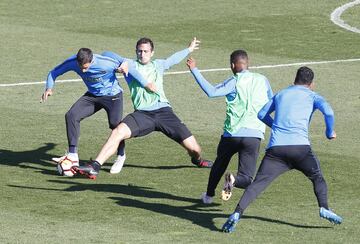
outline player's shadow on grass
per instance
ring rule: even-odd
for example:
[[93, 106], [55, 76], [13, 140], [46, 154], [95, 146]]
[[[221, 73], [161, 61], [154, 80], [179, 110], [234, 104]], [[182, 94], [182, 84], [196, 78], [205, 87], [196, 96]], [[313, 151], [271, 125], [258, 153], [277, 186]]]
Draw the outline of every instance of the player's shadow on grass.
[[[116, 200], [119, 205], [128, 207], [133, 208], [146, 209], [150, 211], [184, 219], [191, 221], [193, 223], [213, 231], [222, 231], [214, 225], [214, 218], [224, 218], [224, 224], [229, 215], [229, 214], [216, 213], [208, 212], [214, 209], [203, 209], [200, 207], [205, 207], [206, 205], [199, 203], [199, 199], [196, 204], [189, 206], [174, 206], [166, 204], [158, 203], [151, 203], [129, 198], [119, 197], [109, 197], [112, 199]], [[287, 225], [298, 228], [312, 229], [325, 228], [333, 228], [328, 226], [306, 225], [297, 224], [291, 223], [285, 221], [272, 219], [263, 217], [244, 215], [241, 219], [254, 219], [271, 223]]]
[[[152, 188], [132, 185], [108, 184], [88, 184], [65, 180], [49, 180], [50, 183], [56, 183], [69, 185], [67, 188], [63, 189], [37, 187], [12, 185], [7, 186], [12, 187], [35, 190], [54, 191], [76, 192], [83, 191], [105, 192], [125, 195], [129, 197], [109, 197], [111, 199], [115, 200], [120, 206], [143, 209], [148, 210], [153, 212], [184, 219], [190, 221], [195, 224], [213, 231], [222, 231], [214, 225], [214, 218], [224, 218], [224, 223], [229, 214], [215, 213], [222, 210], [213, 207], [219, 206], [219, 204], [203, 205], [198, 198], [192, 198], [174, 195], [169, 193], [161, 192], [157, 191]], [[303, 225], [257, 216], [244, 215], [241, 219], [253, 219], [278, 224], [287, 225], [298, 228], [312, 229], [321, 228], [331, 228], [333, 227], [325, 226]], [[192, 205], [184, 206], [177, 206], [161, 203], [155, 203], [147, 202], [131, 198], [130, 197], [139, 197], [149, 199], [166, 199], [181, 202], [189, 203]]]
[[64, 189], [56, 189], [36, 187], [9, 185], [11, 187], [18, 187], [30, 189], [34, 189], [54, 191], [65, 191], [69, 192], [88, 191], [103, 192], [119, 194], [128, 195], [126, 196], [144, 197], [150, 199], [168, 199], [177, 201], [195, 203], [199, 203], [199, 199], [185, 197], [174, 195], [169, 193], [161, 192], [153, 190], [155, 188], [148, 187], [138, 186], [131, 184], [126, 185], [116, 184], [91, 184], [65, 180], [47, 180], [51, 183], [56, 183], [66, 185], [71, 185]]
[[[108, 197], [111, 199], [116, 200], [119, 205], [124, 206], [140, 208], [180, 218], [186, 219], [198, 225], [211, 230], [220, 230], [214, 225], [213, 218], [224, 218], [228, 216], [220, 213], [213, 213], [222, 211], [213, 207], [220, 205], [218, 204], [204, 205], [200, 203], [200, 199], [185, 197], [157, 191], [152, 188], [132, 185], [106, 184], [86, 184], [72, 181], [52, 180], [48, 182], [70, 185], [70, 186], [64, 189], [57, 189], [38, 187], [11, 185], [7, 186], [12, 187], [35, 190], [54, 191], [76, 192], [81, 191], [86, 191], [105, 192], [126, 195], [127, 197]], [[174, 206], [167, 204], [143, 202], [139, 200], [131, 199], [129, 197], [139, 197], [149, 199], [165, 199], [180, 202], [190, 203], [190, 206]]]
[[227, 218], [228, 215], [221, 213], [217, 213], [213, 211], [221, 211], [218, 209], [208, 209], [209, 206], [200, 203], [200, 199], [194, 199], [198, 203], [188, 206], [175, 206], [167, 204], [161, 203], [154, 203], [146, 202], [134, 199], [122, 197], [110, 197], [110, 199], [116, 200], [118, 204], [122, 207], [126, 207], [143, 209], [148, 210], [153, 212], [183, 219], [190, 221], [195, 224], [213, 231], [220, 231], [222, 230], [215, 226], [214, 221], [215, 218]]
[[57, 174], [56, 170], [52, 170], [49, 169], [50, 166], [53, 169], [54, 169], [55, 165], [54, 163], [50, 163], [51, 158], [56, 156], [48, 153], [48, 152], [55, 148], [56, 144], [52, 143], [46, 143], [45, 145], [33, 150], [25, 151], [15, 151], [0, 149], [0, 165], [5, 165], [14, 166], [26, 169], [33, 169], [44, 174], [48, 174], [53, 175]]
[[310, 225], [306, 225], [296, 224], [280, 220], [277, 220], [263, 217], [247, 215], [244, 215], [240, 218], [243, 219], [254, 219], [262, 221], [270, 222], [271, 223], [287, 225], [298, 228], [313, 229], [322, 229], [333, 228], [328, 226]]
[[196, 168], [196, 166], [190, 163], [187, 165], [174, 165], [158, 166], [154, 166], [142, 165], [126, 164], [125, 162], [124, 167], [135, 168], [153, 169], [169, 170], [173, 170], [185, 168]]

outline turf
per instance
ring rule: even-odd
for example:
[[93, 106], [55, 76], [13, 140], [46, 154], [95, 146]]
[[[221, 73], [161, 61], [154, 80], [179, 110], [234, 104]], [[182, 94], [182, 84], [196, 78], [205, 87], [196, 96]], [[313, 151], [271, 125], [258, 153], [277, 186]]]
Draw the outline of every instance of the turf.
[[[69, 178], [58, 176], [51, 157], [63, 154], [66, 149], [64, 114], [86, 89], [81, 82], [56, 84], [55, 94], [44, 104], [39, 103], [44, 84], [0, 88], [0, 136], [1, 140], [0, 155], [0, 243], [135, 243], [261, 243], [356, 243], [360, 237], [358, 231], [360, 213], [359, 186], [359, 132], [358, 127], [360, 103], [358, 82], [359, 62], [310, 65], [316, 73], [316, 88], [333, 106], [336, 116], [336, 130], [338, 137], [335, 141], [326, 141], [324, 123], [320, 113], [315, 114], [311, 127], [312, 146], [319, 157], [328, 186], [330, 207], [345, 218], [341, 226], [334, 226], [319, 218], [317, 206], [310, 182], [298, 172], [291, 172], [280, 177], [249, 207], [234, 233], [228, 235], [220, 232], [221, 226], [232, 212], [243, 191], [237, 190], [231, 200], [225, 203], [216, 197], [214, 204], [209, 206], [200, 205], [199, 197], [206, 187], [209, 170], [193, 168], [186, 153], [180, 146], [158, 133], [142, 138], [127, 141], [127, 161], [120, 175], [109, 175], [111, 159], [105, 166], [97, 180], [93, 181], [79, 177]], [[71, 1], [4, 1], [0, 1], [0, 84], [11, 84], [44, 80], [49, 70], [82, 47], [90, 47], [95, 51], [112, 50], [128, 57], [134, 57], [134, 45], [139, 37], [148, 36], [154, 39], [157, 57], [164, 58], [185, 47], [194, 35], [202, 40], [201, 49], [194, 54], [200, 68], [228, 68], [228, 56], [233, 49], [243, 48], [248, 51], [253, 65], [260, 65], [312, 61], [360, 58], [359, 34], [348, 32], [330, 22], [330, 12], [348, 1], [286, 1], [282, 0], [268, 1], [192, 1], [90, 1], [75, 3]], [[191, 130], [201, 144], [205, 158], [214, 159], [224, 120], [225, 108], [224, 98], [209, 99], [205, 96], [189, 74], [165, 75], [165, 91], [175, 111]], [[81, 123], [80, 158], [83, 163], [96, 155], [109, 134], [105, 112], [101, 112]], [[275, 92], [292, 83], [297, 66], [253, 70], [267, 76]], [[359, 27], [359, 7], [344, 12], [344, 18], [351, 25]], [[203, 73], [213, 83], [219, 82], [231, 75], [228, 71]], [[127, 87], [121, 79], [124, 89], [125, 113], [130, 113], [132, 108]], [[235, 156], [228, 170], [235, 172], [237, 165]], [[174, 67], [173, 71], [186, 70], [184, 62]], [[77, 78], [74, 74], [66, 74], [60, 79]], [[262, 142], [261, 156], [266, 142]]]

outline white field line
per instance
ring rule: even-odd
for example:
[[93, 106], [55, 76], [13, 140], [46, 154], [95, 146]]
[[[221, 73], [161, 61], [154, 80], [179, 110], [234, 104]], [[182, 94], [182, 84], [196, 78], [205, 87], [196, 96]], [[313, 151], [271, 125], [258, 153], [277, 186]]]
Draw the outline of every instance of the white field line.
[[[304, 62], [292, 63], [284, 64], [268, 65], [254, 66], [248, 68], [250, 69], [269, 69], [274, 68], [289, 67], [294, 66], [313, 65], [326, 64], [335, 63], [356, 62], [360, 61], [360, 58], [354, 58], [352, 59], [331, 60], [329, 61], [314, 61]], [[25, 86], [30, 85], [45, 84], [45, 81], [40, 81], [36, 82], [24, 82], [9, 84], [0, 84], [0, 87], [4, 87]], [[228, 71], [231, 69], [229, 68], [220, 68], [216, 69], [203, 69], [199, 71], [201, 72], [209, 72]], [[83, 80], [81, 79], [68, 79], [66, 80], [56, 80], [56, 83], [62, 83], [79, 82]], [[165, 75], [169, 75], [184, 74], [189, 73], [191, 72], [187, 70], [187, 71], [166, 72]], [[122, 76], [118, 78], [123, 78]]]
[[356, 33], [360, 33], [360, 29], [351, 26], [344, 22], [341, 18], [342, 13], [348, 9], [355, 6], [356, 5], [360, 4], [360, 0], [357, 0], [350, 2], [341, 6], [334, 10], [331, 14], [331, 21], [337, 25], [345, 29]]

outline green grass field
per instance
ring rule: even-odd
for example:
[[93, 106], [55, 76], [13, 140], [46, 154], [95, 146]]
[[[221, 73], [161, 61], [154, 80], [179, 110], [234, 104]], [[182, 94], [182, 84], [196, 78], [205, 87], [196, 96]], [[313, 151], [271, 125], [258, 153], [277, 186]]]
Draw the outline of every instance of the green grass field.
[[[116, 176], [109, 174], [112, 159], [106, 164], [97, 180], [93, 181], [81, 177], [67, 178], [58, 176], [50, 157], [62, 155], [67, 148], [64, 115], [70, 107], [86, 90], [82, 82], [57, 83], [54, 96], [45, 103], [38, 103], [45, 84], [0, 87], [0, 207], [0, 243], [227, 243], [358, 243], [360, 238], [359, 139], [360, 100], [359, 77], [360, 61], [308, 65], [315, 71], [317, 91], [329, 101], [335, 111], [337, 139], [331, 142], [326, 140], [324, 122], [319, 112], [314, 115], [311, 127], [312, 146], [320, 159], [329, 190], [329, 205], [345, 219], [342, 225], [336, 227], [319, 218], [317, 205], [310, 181], [298, 172], [293, 171], [280, 177], [249, 207], [233, 234], [223, 234], [220, 230], [227, 217], [232, 213], [243, 191], [236, 190], [231, 200], [225, 203], [218, 198], [222, 183], [218, 186], [215, 204], [208, 206], [201, 205], [199, 197], [206, 188], [209, 170], [193, 167], [185, 151], [160, 133], [127, 141], [127, 160], [122, 172]], [[164, 58], [187, 46], [192, 37], [196, 36], [202, 41], [201, 49], [193, 54], [201, 69], [227, 68], [229, 55], [234, 49], [245, 48], [251, 57], [252, 66], [270, 65], [300, 62], [360, 58], [360, 35], [340, 28], [330, 21], [330, 14], [335, 8], [348, 2], [343, 0], [295, 1], [286, 0], [258, 1], [231, 0], [227, 1], [184, 0], [176, 1], [58, 1], [34, 0], [30, 1], [0, 0], [0, 84], [43, 81], [49, 70], [82, 47], [90, 47], [96, 52], [113, 50], [127, 57], [134, 57], [135, 43], [139, 37], [150, 36], [155, 42], [156, 57]], [[191, 130], [202, 147], [204, 158], [215, 159], [225, 113], [224, 98], [208, 99], [189, 74], [165, 75], [165, 91], [175, 111]], [[109, 134], [105, 111], [101, 112], [82, 122], [79, 154], [82, 163], [96, 155]], [[298, 66], [254, 69], [268, 77], [275, 92], [291, 84]], [[344, 13], [343, 18], [350, 25], [360, 28], [360, 5]], [[213, 83], [219, 82], [231, 75], [229, 71], [203, 73]], [[121, 78], [125, 100], [125, 114], [132, 112], [128, 88]], [[236, 171], [238, 157], [234, 157], [229, 170]], [[79, 78], [70, 72], [58, 79], [70, 79]], [[183, 62], [170, 71], [187, 70]], [[262, 144], [261, 158], [264, 152], [265, 140]]]

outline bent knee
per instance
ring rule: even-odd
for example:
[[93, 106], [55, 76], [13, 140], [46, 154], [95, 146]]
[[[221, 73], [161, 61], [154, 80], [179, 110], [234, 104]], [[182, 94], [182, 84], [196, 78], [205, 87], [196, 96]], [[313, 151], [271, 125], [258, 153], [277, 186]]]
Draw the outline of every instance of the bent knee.
[[253, 179], [252, 177], [242, 174], [238, 174], [235, 181], [235, 186], [238, 188], [246, 189], [244, 188], [246, 188], [252, 183]]

